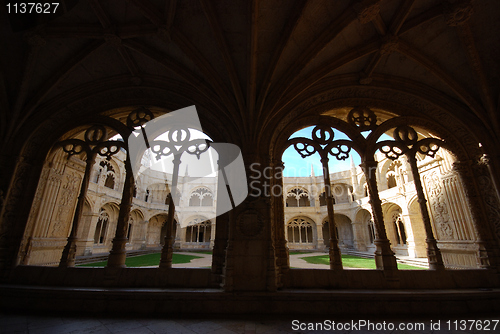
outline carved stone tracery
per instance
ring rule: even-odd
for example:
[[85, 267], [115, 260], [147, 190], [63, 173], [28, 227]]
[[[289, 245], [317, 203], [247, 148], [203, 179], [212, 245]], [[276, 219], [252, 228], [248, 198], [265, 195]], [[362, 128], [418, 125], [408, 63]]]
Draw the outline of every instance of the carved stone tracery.
[[427, 192], [429, 195], [429, 202], [430, 206], [433, 216], [434, 220], [434, 224], [436, 228], [438, 233], [439, 239], [449, 240], [454, 238], [454, 232], [452, 227], [450, 223], [450, 217], [448, 212], [448, 208], [446, 203], [440, 179], [436, 172], [433, 172], [424, 176], [424, 182], [427, 188]]

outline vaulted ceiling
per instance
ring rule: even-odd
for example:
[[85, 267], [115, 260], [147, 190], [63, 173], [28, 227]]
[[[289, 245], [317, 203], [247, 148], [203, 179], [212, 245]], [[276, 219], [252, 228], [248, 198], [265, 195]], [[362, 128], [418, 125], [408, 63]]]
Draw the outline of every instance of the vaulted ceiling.
[[0, 139], [4, 145], [16, 139], [25, 127], [31, 129], [45, 110], [68, 104], [84, 95], [108, 91], [111, 97], [114, 91], [127, 87], [155, 86], [164, 90], [172, 108], [196, 104], [198, 108], [230, 127], [244, 139], [251, 140], [272, 129], [295, 105], [344, 81], [361, 86], [383, 87], [395, 91], [404, 85], [420, 95], [450, 101], [461, 107], [459, 116], [466, 122], [480, 124], [493, 139], [499, 129], [500, 2], [496, 0], [464, 1], [412, 0], [364, 0], [360, 1], [292, 0], [211, 1], [207, 0], [61, 0], [61, 9], [54, 15], [36, 15], [26, 16], [9, 14], [2, 8], [1, 19]]

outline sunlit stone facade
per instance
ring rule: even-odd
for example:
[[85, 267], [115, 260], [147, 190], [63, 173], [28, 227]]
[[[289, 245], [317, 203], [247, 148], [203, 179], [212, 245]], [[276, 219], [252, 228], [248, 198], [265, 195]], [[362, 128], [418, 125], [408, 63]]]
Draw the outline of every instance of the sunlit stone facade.
[[[442, 148], [439, 155], [419, 161], [419, 168], [429, 200], [429, 207], [434, 223], [433, 227], [447, 266], [457, 268], [476, 267], [474, 230], [464, 192], [457, 175], [452, 169], [453, 157]], [[23, 259], [24, 264], [58, 265], [64, 247], [76, 202], [77, 189], [82, 176], [83, 162], [77, 158], [66, 159], [61, 155], [56, 155], [53, 162], [45, 167], [38, 191], [38, 200], [32, 208], [31, 221], [36, 222], [33, 235], [24, 236], [29, 250]], [[394, 161], [378, 154], [377, 180], [384, 211], [385, 225], [392, 249], [397, 255], [419, 258], [426, 258], [425, 234], [412, 176], [405, 158], [400, 158]], [[125, 175], [124, 164], [125, 152], [121, 153], [109, 160], [102, 158], [96, 162], [92, 171], [83, 219], [78, 235], [77, 256], [105, 253], [110, 251], [118, 217], [120, 199]], [[285, 226], [285, 235], [290, 250], [308, 250], [327, 251], [329, 239], [328, 220], [323, 175], [315, 176], [314, 172], [308, 177], [285, 177], [283, 191]], [[375, 252], [375, 235], [366, 181], [363, 172], [351, 161], [351, 169], [330, 173], [334, 203], [336, 231], [341, 251]], [[178, 250], [212, 249], [216, 231], [214, 218], [216, 209], [217, 182], [215, 177], [191, 178], [186, 167], [180, 181], [181, 198], [175, 217], [175, 239], [174, 248]], [[127, 236], [126, 250], [158, 249], [165, 243], [165, 223], [167, 218], [170, 175], [142, 167], [144, 171], [137, 177]]]

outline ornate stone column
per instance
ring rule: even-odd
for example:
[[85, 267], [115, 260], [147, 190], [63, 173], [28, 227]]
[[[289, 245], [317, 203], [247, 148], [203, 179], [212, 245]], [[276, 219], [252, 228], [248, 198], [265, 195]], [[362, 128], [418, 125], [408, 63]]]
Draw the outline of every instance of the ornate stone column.
[[324, 238], [323, 231], [323, 222], [321, 219], [321, 217], [320, 217], [316, 220], [318, 223], [316, 226], [317, 232], [317, 236], [318, 250], [325, 250]]
[[81, 187], [74, 216], [70, 234], [67, 240], [67, 243], [62, 253], [61, 259], [58, 267], [75, 267], [76, 248], [77, 232], [79, 228], [79, 224], [83, 215], [83, 211], [84, 207], [90, 179], [90, 174], [95, 161], [95, 155], [91, 154], [90, 156], [87, 156], [85, 170], [83, 179], [81, 185]]
[[215, 222], [211, 220], [210, 227], [210, 238], [209, 247], [212, 248], [213, 248], [215, 238], [216, 228], [216, 224]]
[[177, 185], [180, 161], [181, 154], [176, 154], [173, 159], [174, 169], [173, 167], [172, 186], [169, 201], [169, 206], [166, 224], [166, 232], [165, 243], [162, 250], [160, 262], [160, 268], [172, 268], [172, 261], [174, 238], [175, 238], [174, 231], [174, 226], [175, 204], [176, 200], [180, 194], [177, 194]]
[[388, 273], [387, 278], [390, 279], [397, 279], [397, 263], [393, 252], [391, 249], [389, 240], [388, 240], [385, 227], [381, 202], [378, 191], [376, 172], [377, 172], [377, 161], [372, 160], [370, 161], [365, 161], [360, 165], [363, 170], [367, 183], [374, 222], [375, 236], [374, 244], [376, 245], [375, 258], [377, 269], [382, 270]]
[[[228, 246], [226, 250], [226, 263], [223, 282], [225, 291], [275, 291], [278, 287], [275, 255], [274, 251], [273, 228], [271, 224], [271, 201], [268, 194], [270, 182], [266, 183], [262, 176], [265, 167], [269, 167], [269, 163], [261, 164], [260, 155], [244, 155], [244, 159], [248, 177], [254, 181], [253, 188], [257, 189], [255, 193], [251, 194], [238, 206], [230, 211]], [[257, 176], [249, 174], [250, 170], [257, 173]]]
[[334, 209], [333, 198], [331, 190], [331, 184], [328, 165], [329, 158], [324, 158], [320, 160], [323, 165], [323, 169], [325, 186], [325, 191], [327, 208], [328, 212], [329, 232], [329, 238], [330, 236], [329, 245], [330, 269], [335, 270], [343, 270], [340, 250], [338, 244], [338, 237], [336, 233], [334, 215]]
[[427, 251], [427, 255], [429, 262], [429, 269], [434, 270], [444, 270], [444, 266], [442, 257], [441, 252], [437, 246], [437, 242], [434, 236], [427, 206], [427, 201], [425, 197], [421, 180], [418, 170], [417, 162], [414, 153], [407, 155], [414, 181], [416, 190], [417, 192], [418, 200], [426, 234]]
[[353, 221], [352, 219], [353, 237], [354, 247], [359, 251], [366, 251], [366, 246], [365, 242], [363, 238], [363, 227], [364, 227], [362, 223], [354, 219]]
[[91, 255], [93, 247], [94, 241], [94, 236], [97, 223], [99, 217], [99, 213], [88, 213], [83, 216], [87, 216], [87, 222], [85, 228], [83, 228], [79, 234], [79, 238], [81, 242], [81, 246], [83, 249], [83, 255]]
[[182, 236], [182, 230], [181, 226], [179, 222], [177, 222], [176, 225], [175, 241], [173, 247], [175, 249], [179, 249], [181, 248]]
[[[498, 212], [498, 200], [492, 186], [491, 181], [488, 177], [487, 167], [471, 160], [466, 161], [458, 161], [453, 164], [453, 168], [459, 175], [464, 186], [464, 190], [467, 196], [474, 226], [477, 234], [478, 254], [478, 261], [481, 268], [498, 270], [500, 266], [498, 242], [494, 235], [494, 230], [492, 224], [492, 217], [496, 218], [497, 224], [500, 219]], [[496, 215], [488, 215], [488, 211], [492, 212], [496, 209]], [[488, 195], [490, 204], [486, 204]], [[488, 210], [487, 205], [493, 206]], [[479, 181], [482, 183], [480, 187]]]
[[116, 268], [125, 267], [126, 253], [125, 247], [128, 240], [127, 235], [128, 224], [129, 220], [133, 197], [134, 183], [134, 177], [130, 162], [129, 154], [127, 151], [127, 157], [125, 163], [125, 172], [126, 170], [125, 180], [120, 207], [117, 224], [115, 236], [112, 242], [112, 248], [109, 254], [107, 268]]
[[49, 167], [49, 163], [45, 163], [45, 165], [40, 176], [36, 194], [33, 202], [24, 237], [19, 252], [18, 258], [18, 263], [24, 265], [28, 265], [32, 247], [33, 238], [39, 236], [41, 231], [45, 225], [48, 225], [50, 221], [50, 215], [53, 210], [61, 184], [64, 171], [65, 164], [59, 164], [55, 163], [56, 166]]

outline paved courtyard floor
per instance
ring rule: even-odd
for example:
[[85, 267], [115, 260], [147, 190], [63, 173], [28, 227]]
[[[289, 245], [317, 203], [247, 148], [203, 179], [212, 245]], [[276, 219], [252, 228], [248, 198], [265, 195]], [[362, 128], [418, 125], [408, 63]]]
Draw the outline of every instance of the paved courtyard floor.
[[[302, 259], [303, 257], [316, 256], [321, 256], [328, 255], [328, 253], [322, 252], [312, 252], [310, 253], [293, 254], [289, 256], [290, 264], [290, 268], [315, 269], [329, 269], [329, 265], [319, 264], [312, 264]], [[212, 261], [212, 254], [207, 254], [191, 252], [176, 252], [177, 254], [194, 255], [203, 257], [199, 259], [192, 259], [190, 263], [175, 264], [171, 265], [175, 268], [206, 268], [211, 267]], [[427, 263], [427, 259], [412, 259], [414, 260], [418, 260], [423, 263]], [[344, 268], [350, 270], [364, 270], [361, 268]], [[411, 258], [403, 256], [397, 256], [402, 259]]]
[[[39, 315], [29, 315], [0, 313], [0, 333], [56, 334], [60, 333], [85, 334], [123, 333], [144, 334], [166, 333], [171, 334], [181, 333], [186, 334], [202, 334], [206, 333], [217, 334], [243, 334], [302, 333], [402, 333], [413, 333], [417, 334], [426, 333], [442, 334], [455, 333], [484, 333], [484, 331], [468, 330], [448, 330], [447, 325], [447, 319], [426, 318], [404, 319], [391, 318], [390, 314], [385, 318], [336, 318], [332, 316], [317, 318], [284, 317], [280, 318], [257, 318], [259, 317], [230, 319], [212, 318], [169, 318], [167, 314], [163, 319], [133, 317], [121, 318], [100, 316], [95, 318], [75, 316]], [[353, 330], [323, 330], [313, 331], [306, 329], [300, 330], [299, 321], [307, 328], [308, 324], [324, 323], [326, 319], [330, 323], [335, 320], [335, 326], [365, 322], [365, 327], [358, 327]], [[375, 326], [381, 326], [385, 322], [386, 329], [392, 323], [397, 330], [377, 330]], [[404, 326], [419, 326], [419, 330], [399, 330], [400, 323]], [[455, 320], [460, 321], [464, 318], [456, 318], [449, 323], [453, 324]], [[488, 331], [488, 333], [499, 333], [498, 327], [496, 331]], [[439, 329], [435, 326], [439, 323]], [[484, 320], [493, 318], [484, 318]]]
[[[300, 258], [308, 256], [327, 255], [327, 253], [319, 252], [314, 253], [298, 254], [290, 255], [290, 267], [295, 268], [321, 269], [327, 269], [330, 267], [328, 265], [318, 264], [311, 264]], [[177, 254], [194, 255], [203, 257], [199, 259], [192, 259], [190, 263], [175, 264], [171, 265], [175, 268], [190, 268], [211, 267], [212, 261], [212, 255], [208, 254], [189, 252], [176, 252]]]

